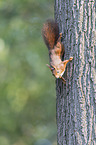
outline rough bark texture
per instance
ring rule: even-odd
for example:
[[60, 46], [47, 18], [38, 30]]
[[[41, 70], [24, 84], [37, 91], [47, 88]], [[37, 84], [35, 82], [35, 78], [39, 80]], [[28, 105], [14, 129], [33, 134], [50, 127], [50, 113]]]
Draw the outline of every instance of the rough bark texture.
[[55, 17], [59, 25], [60, 30], [63, 34], [63, 40], [65, 48], [65, 55], [64, 59], [69, 59], [70, 56], [73, 56], [73, 61], [71, 62], [67, 65], [67, 69], [64, 76], [67, 81], [65, 86], [60, 79], [56, 81], [57, 103], [56, 108], [57, 106], [57, 145], [96, 145], [96, 100], [95, 102], [96, 94], [96, 50], [95, 41], [96, 37], [95, 32], [96, 34], [95, 25], [95, 0], [55, 0]]

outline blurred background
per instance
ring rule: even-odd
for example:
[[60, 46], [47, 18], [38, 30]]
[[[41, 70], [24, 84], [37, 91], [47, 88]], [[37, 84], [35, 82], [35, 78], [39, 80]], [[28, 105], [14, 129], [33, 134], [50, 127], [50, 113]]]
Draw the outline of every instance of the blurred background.
[[42, 38], [41, 33], [42, 26], [46, 19], [54, 17], [54, 0], [21, 0], [23, 1], [17, 0], [0, 0], [0, 145], [56, 145], [56, 111], [55, 113], [56, 108], [55, 101], [56, 103], [55, 86], [55, 79], [46, 65], [49, 61], [48, 55], [48, 51], [44, 43]]

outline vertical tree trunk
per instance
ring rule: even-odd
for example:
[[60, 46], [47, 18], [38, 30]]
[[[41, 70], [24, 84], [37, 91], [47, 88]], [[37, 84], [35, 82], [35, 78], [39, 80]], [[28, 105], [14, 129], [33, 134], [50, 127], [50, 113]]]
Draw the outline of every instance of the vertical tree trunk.
[[95, 99], [96, 95], [96, 56], [95, 37], [96, 39], [95, 32], [96, 32], [95, 27], [95, 0], [55, 0], [55, 17], [59, 25], [60, 30], [63, 34], [63, 40], [65, 48], [65, 54], [64, 59], [69, 59], [70, 56], [73, 56], [73, 61], [68, 64], [64, 76], [67, 81], [66, 80], [66, 85], [63, 84], [61, 80], [57, 80], [56, 85], [57, 85], [56, 89], [57, 95], [57, 142], [58, 145], [96, 145], [96, 124], [95, 120], [96, 114], [96, 103]]

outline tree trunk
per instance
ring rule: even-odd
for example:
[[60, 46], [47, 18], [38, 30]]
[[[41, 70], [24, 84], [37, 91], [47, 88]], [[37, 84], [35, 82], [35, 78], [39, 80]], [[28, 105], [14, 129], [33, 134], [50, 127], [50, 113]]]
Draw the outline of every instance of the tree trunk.
[[96, 116], [96, 103], [95, 99], [96, 95], [96, 56], [95, 37], [96, 39], [95, 32], [96, 32], [95, 27], [95, 0], [85, 0], [87, 1], [81, 0], [55, 0], [55, 17], [59, 25], [60, 30], [63, 34], [63, 40], [65, 48], [65, 54], [64, 59], [69, 59], [70, 56], [73, 56], [73, 60], [67, 65], [67, 68], [65, 73], [64, 76], [66, 80], [66, 85], [62, 83], [62, 81], [57, 79], [56, 84], [56, 90], [57, 98], [56, 102], [57, 116], [57, 145], [96, 145], [96, 124], [95, 120]]

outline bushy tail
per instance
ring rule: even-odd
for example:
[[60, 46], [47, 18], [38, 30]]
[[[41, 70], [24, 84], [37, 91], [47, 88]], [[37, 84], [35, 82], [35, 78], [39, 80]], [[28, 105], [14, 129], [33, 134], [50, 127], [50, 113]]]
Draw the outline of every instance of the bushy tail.
[[46, 21], [43, 26], [42, 31], [42, 35], [46, 45], [47, 45], [47, 46], [49, 50], [54, 48], [54, 44], [55, 46], [59, 37], [59, 28], [57, 23], [53, 20], [50, 20], [50, 19]]

